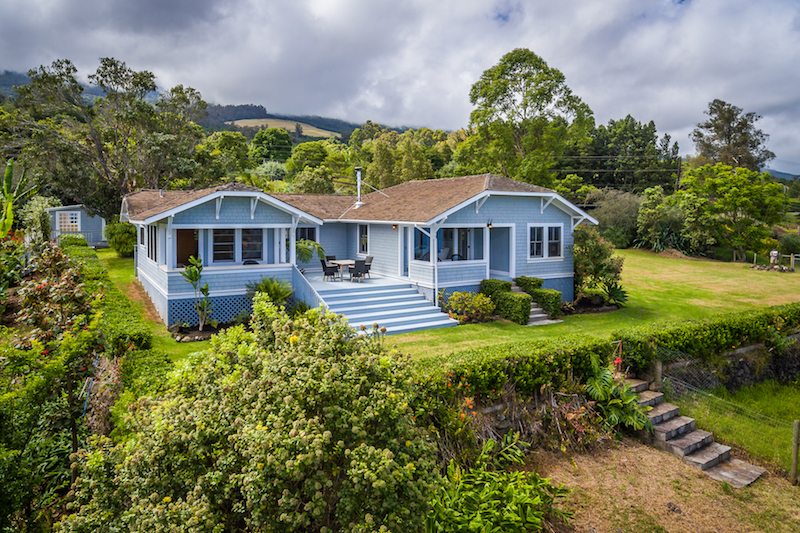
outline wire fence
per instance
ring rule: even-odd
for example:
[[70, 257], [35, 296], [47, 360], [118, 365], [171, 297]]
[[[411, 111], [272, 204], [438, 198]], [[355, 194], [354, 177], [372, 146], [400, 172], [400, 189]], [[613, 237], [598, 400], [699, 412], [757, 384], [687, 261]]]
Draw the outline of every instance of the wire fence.
[[694, 418], [698, 427], [713, 432], [715, 440], [732, 444], [745, 450], [753, 456], [773, 464], [789, 473], [792, 462], [793, 421], [757, 411], [721, 397], [726, 394], [719, 375], [714, 368], [682, 352], [656, 347], [656, 360], [663, 364], [662, 377], [663, 391], [668, 401], [679, 406], [682, 415]]

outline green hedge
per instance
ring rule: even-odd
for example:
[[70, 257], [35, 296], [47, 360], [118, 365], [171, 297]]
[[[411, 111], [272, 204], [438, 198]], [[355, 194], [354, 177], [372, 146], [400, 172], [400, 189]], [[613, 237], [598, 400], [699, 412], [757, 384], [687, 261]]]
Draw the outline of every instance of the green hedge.
[[765, 338], [768, 327], [796, 328], [800, 323], [800, 303], [796, 303], [740, 313], [717, 315], [701, 321], [666, 321], [612, 332], [612, 339], [622, 341], [623, 345], [623, 363], [635, 372], [641, 372], [650, 368], [654, 363], [656, 346], [678, 351], [705, 360], [744, 345], [762, 342]]
[[612, 345], [605, 339], [574, 335], [519, 343], [512, 343], [463, 351], [447, 356], [443, 360], [441, 356], [422, 359], [416, 362], [421, 381], [433, 389], [429, 392], [451, 401], [458, 394], [478, 398], [481, 404], [486, 405], [498, 399], [507, 384], [513, 385], [514, 390], [523, 397], [533, 397], [547, 384], [557, 390], [571, 381], [583, 382], [591, 373], [591, 356], [595, 355], [602, 361], [609, 362], [613, 351]]
[[480, 284], [480, 293], [481, 293], [492, 298], [495, 293], [511, 291], [512, 282], [493, 279], [483, 279]]
[[523, 276], [521, 277], [514, 278], [514, 281], [520, 289], [529, 294], [532, 290], [541, 289], [543, 284], [543, 279], [538, 278], [528, 277]]
[[491, 297], [496, 307], [495, 311], [499, 316], [523, 325], [528, 323], [530, 315], [532, 298], [529, 294], [510, 292], [497, 292]]
[[110, 280], [107, 270], [101, 262], [92, 248], [77, 246], [64, 247], [64, 252], [80, 263], [80, 269], [85, 274], [87, 290], [103, 295], [98, 307], [103, 312], [101, 327], [105, 337], [106, 350], [119, 356], [132, 346], [137, 349], [146, 349], [152, 346], [152, 331], [142, 318], [141, 313]]
[[552, 289], [532, 289], [527, 291], [535, 302], [546, 312], [549, 318], [555, 318], [561, 315], [562, 296], [562, 292]]

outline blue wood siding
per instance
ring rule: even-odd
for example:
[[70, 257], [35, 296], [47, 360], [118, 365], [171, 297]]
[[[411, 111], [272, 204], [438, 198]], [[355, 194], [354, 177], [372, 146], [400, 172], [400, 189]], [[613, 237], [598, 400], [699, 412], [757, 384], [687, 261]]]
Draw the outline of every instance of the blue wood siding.
[[250, 199], [245, 197], [227, 197], [222, 199], [222, 204], [218, 220], [216, 216], [216, 200], [211, 200], [176, 214], [172, 224], [203, 225], [236, 225], [244, 227], [250, 224], [291, 224], [292, 220], [291, 215], [259, 200], [253, 220], [250, 216]]
[[399, 268], [398, 243], [400, 233], [400, 229], [392, 229], [391, 225], [383, 225], [371, 224], [369, 227], [369, 255], [374, 257], [371, 270], [378, 273], [396, 276]]
[[479, 281], [486, 278], [486, 266], [485, 262], [471, 262], [460, 264], [462, 262], [439, 263], [438, 274], [439, 283], [440, 287], [448, 286], [456, 284], [462, 284], [465, 282], [472, 282]]

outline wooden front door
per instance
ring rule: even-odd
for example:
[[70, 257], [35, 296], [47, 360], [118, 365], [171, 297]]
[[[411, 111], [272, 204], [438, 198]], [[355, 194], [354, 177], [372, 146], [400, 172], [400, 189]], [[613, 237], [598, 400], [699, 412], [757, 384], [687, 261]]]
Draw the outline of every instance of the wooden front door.
[[189, 257], [193, 256], [198, 257], [198, 235], [197, 230], [191, 229], [176, 229], [176, 248], [176, 261], [179, 268], [189, 265]]

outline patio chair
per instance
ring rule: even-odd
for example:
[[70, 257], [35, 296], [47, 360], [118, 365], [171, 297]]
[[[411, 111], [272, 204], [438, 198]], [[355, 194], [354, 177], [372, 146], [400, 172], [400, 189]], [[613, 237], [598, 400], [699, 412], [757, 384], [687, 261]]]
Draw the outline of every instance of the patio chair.
[[367, 271], [366, 266], [366, 260], [356, 260], [354, 265], [349, 267], [350, 276], [350, 280], [358, 279], [360, 282], [364, 280], [364, 275]]
[[325, 261], [331, 261], [336, 260], [336, 256], [334, 255], [326, 255], [325, 257]]
[[373, 259], [373, 257], [371, 256], [367, 256], [365, 260], [365, 265], [366, 269], [365, 273], [371, 280], [370, 271]]
[[327, 278], [331, 277], [335, 279], [339, 272], [339, 268], [335, 265], [331, 265], [327, 264], [324, 260], [320, 259], [321, 264], [323, 271], [323, 281]]
[[465, 260], [465, 258], [459, 254], [453, 254], [450, 258], [450, 260], [455, 261]]

